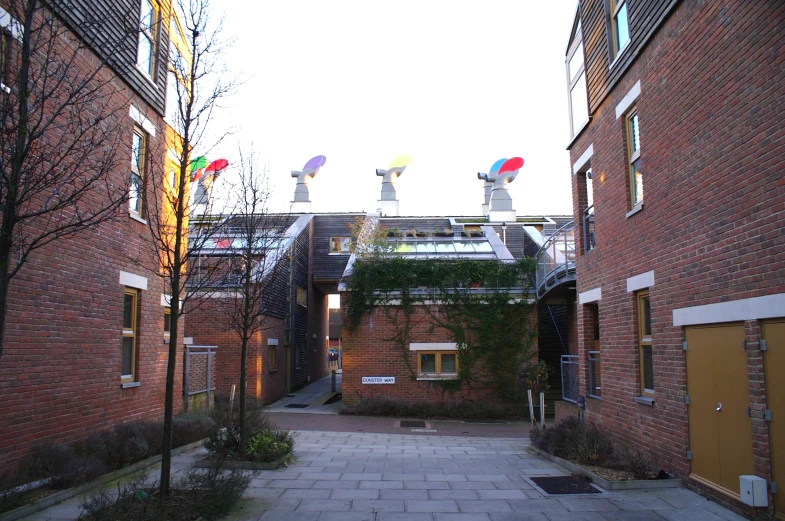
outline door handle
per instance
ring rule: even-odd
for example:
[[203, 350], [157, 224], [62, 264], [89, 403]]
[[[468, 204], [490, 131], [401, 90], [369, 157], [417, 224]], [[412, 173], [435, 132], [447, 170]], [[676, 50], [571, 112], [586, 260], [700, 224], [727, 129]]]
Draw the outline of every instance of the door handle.
[[722, 409], [722, 404], [720, 403], [718, 403], [716, 409], [716, 411], [721, 411]]

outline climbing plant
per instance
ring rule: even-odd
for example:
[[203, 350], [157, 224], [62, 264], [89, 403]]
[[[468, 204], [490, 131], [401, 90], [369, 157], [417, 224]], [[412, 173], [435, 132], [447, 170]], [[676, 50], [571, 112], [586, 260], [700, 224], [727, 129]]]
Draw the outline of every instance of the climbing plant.
[[356, 330], [364, 317], [379, 308], [392, 326], [392, 334], [385, 339], [398, 347], [411, 377], [415, 380], [418, 375], [411, 362], [409, 346], [414, 328], [443, 329], [458, 346], [458, 371], [455, 380], [434, 380], [444, 393], [490, 391], [501, 401], [521, 401], [528, 387], [546, 388], [546, 370], [543, 364], [538, 363], [534, 346], [536, 331], [534, 292], [534, 261], [530, 259], [510, 262], [457, 259], [436, 259], [416, 260], [384, 255], [356, 261], [350, 278], [346, 322], [349, 330]]

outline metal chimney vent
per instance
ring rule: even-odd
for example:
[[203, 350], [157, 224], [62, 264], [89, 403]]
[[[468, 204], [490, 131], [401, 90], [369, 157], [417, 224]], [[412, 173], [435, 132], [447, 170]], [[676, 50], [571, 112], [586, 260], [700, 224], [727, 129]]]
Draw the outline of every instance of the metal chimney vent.
[[491, 167], [488, 173], [477, 173], [478, 179], [484, 180], [484, 203], [482, 207], [483, 215], [488, 217], [493, 184], [498, 174], [500, 168], [507, 160], [507, 158], [503, 158], [496, 161]]
[[512, 205], [512, 200], [507, 189], [507, 185], [515, 179], [520, 169], [524, 165], [524, 160], [519, 157], [513, 157], [503, 162], [496, 175], [489, 174], [484, 178], [488, 182], [493, 182], [492, 187], [488, 217], [489, 221], [494, 222], [503, 222], [514, 221], [518, 218], [516, 212]]
[[397, 199], [397, 194], [395, 188], [395, 183], [398, 177], [400, 177], [412, 158], [406, 155], [402, 155], [393, 160], [390, 164], [387, 170], [377, 169], [375, 175], [383, 177], [381, 195], [380, 200], [376, 202], [380, 215], [393, 216], [399, 216], [399, 202]]
[[292, 205], [292, 213], [306, 213], [310, 212], [311, 202], [309, 196], [309, 184], [311, 179], [316, 176], [320, 169], [326, 162], [326, 157], [321, 155], [311, 158], [305, 165], [302, 171], [291, 171], [291, 176], [297, 178], [297, 182]]

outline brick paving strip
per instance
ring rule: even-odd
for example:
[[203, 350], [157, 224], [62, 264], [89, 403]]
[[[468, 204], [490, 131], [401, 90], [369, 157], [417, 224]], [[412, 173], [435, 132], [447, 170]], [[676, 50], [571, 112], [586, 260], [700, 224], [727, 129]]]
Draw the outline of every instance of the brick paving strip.
[[[486, 435], [462, 436], [446, 435], [437, 421], [438, 434], [404, 434], [406, 429], [397, 428], [397, 433], [370, 433], [377, 420], [393, 425], [394, 419], [353, 419], [344, 426], [358, 427], [362, 422], [363, 432], [350, 431], [302, 430], [296, 433], [297, 462], [285, 469], [256, 472], [240, 506], [225, 519], [229, 521], [598, 521], [618, 520], [643, 521], [736, 521], [742, 518], [686, 489], [615, 491], [587, 496], [545, 496], [526, 479], [530, 476], [567, 475], [566, 470], [528, 451], [528, 437], [488, 436], [488, 430], [515, 426], [452, 424], [455, 429], [481, 428]], [[75, 518], [76, 498], [25, 519], [29, 521], [58, 521]], [[202, 454], [205, 449], [196, 449], [178, 458], [181, 464]], [[281, 417], [279, 423], [285, 426], [287, 418]]]

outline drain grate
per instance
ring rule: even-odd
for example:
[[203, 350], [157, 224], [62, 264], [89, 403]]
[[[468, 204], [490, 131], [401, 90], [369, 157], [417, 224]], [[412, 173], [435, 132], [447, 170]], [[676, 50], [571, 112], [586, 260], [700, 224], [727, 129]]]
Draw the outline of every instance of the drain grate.
[[299, 408], [297, 409], [305, 408], [309, 406], [309, 404], [289, 404], [284, 407], [286, 408]]
[[530, 479], [547, 493], [555, 495], [572, 494], [601, 493], [594, 487], [584, 478], [577, 476], [549, 476], [547, 477], [531, 477]]
[[417, 420], [403, 420], [399, 423], [401, 428], [426, 428], [426, 424], [425, 421]]

